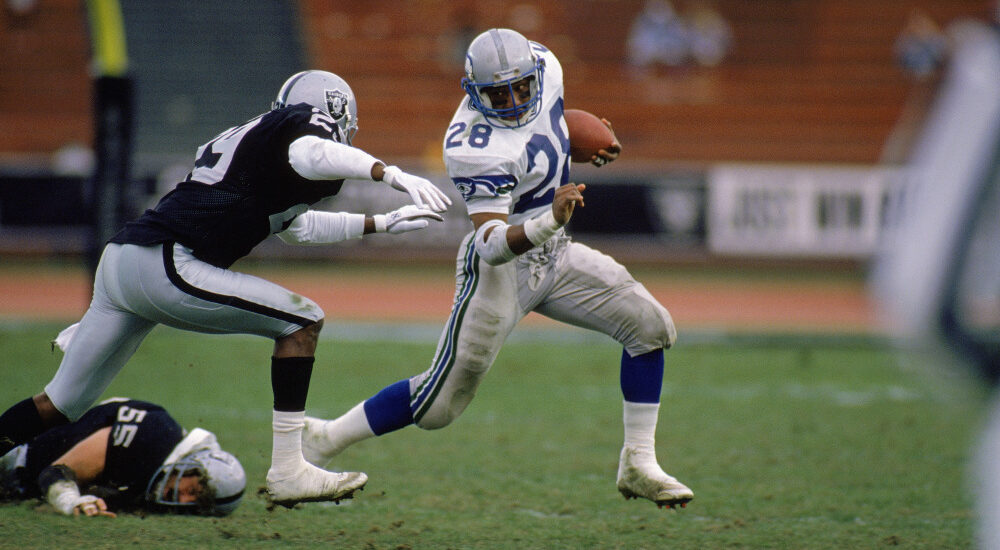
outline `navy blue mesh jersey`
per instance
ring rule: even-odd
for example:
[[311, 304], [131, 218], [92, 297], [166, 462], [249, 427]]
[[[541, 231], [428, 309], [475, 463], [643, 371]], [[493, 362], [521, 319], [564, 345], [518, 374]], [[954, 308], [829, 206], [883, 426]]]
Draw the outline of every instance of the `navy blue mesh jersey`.
[[184, 437], [184, 430], [161, 406], [139, 400], [115, 400], [94, 407], [75, 422], [48, 430], [29, 442], [25, 467], [17, 472], [24, 498], [40, 496], [37, 478], [43, 469], [51, 464], [78, 443], [102, 428], [111, 427], [108, 443], [104, 471], [94, 483], [94, 487], [83, 487], [83, 493], [102, 497], [117, 509], [138, 506], [143, 502], [145, 490], [149, 482], [175, 447]]
[[298, 175], [289, 163], [288, 150], [291, 143], [302, 136], [311, 135], [339, 141], [339, 130], [328, 114], [303, 103], [268, 112], [223, 132], [198, 149], [194, 166], [188, 177], [139, 218], [130, 222], [109, 241], [114, 243], [146, 245], [177, 242], [191, 249], [195, 257], [218, 267], [227, 268], [270, 235], [285, 229], [303, 205], [309, 205], [339, 192], [344, 180], [309, 180]]

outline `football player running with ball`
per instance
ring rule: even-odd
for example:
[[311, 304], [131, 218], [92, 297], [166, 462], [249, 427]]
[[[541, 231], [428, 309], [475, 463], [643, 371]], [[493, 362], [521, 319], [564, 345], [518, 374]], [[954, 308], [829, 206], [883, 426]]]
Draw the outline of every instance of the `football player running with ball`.
[[[378, 232], [399, 233], [425, 228], [452, 201], [429, 181], [383, 163], [350, 143], [358, 125], [355, 95], [343, 79], [326, 71], [304, 71], [289, 78], [283, 85], [270, 111], [225, 131], [198, 149], [192, 172], [155, 206], [114, 236], [106, 246], [97, 269], [92, 303], [80, 322], [59, 335], [65, 356], [57, 372], [41, 393], [17, 403], [0, 416], [0, 454], [53, 426], [76, 420], [97, 400], [156, 324], [197, 332], [259, 335], [275, 340], [270, 366], [273, 395], [273, 446], [266, 486], [271, 502], [290, 507], [298, 502], [337, 501], [350, 496], [368, 481], [364, 472], [328, 472], [305, 462], [301, 449], [304, 409], [324, 312], [315, 302], [266, 280], [228, 269], [272, 233], [291, 244], [324, 244], [351, 239]], [[345, 179], [377, 181], [408, 194], [414, 203], [389, 213], [372, 216], [311, 210], [309, 205], [338, 193]]]
[[[606, 333], [624, 346], [619, 373], [624, 400], [624, 444], [620, 456], [617, 487], [626, 498], [643, 497], [662, 506], [684, 505], [694, 497], [690, 489], [663, 471], [656, 460], [654, 441], [664, 366], [664, 350], [672, 345], [677, 335], [669, 312], [614, 259], [582, 244], [571, 242], [564, 229], [576, 206], [583, 206], [583, 185], [569, 183], [570, 149], [564, 117], [562, 66], [550, 51], [510, 29], [492, 29], [478, 36], [468, 48], [463, 86], [467, 94], [457, 109], [444, 138], [444, 158], [449, 176], [462, 194], [475, 229], [464, 238], [457, 255], [457, 287], [452, 312], [440, 338], [432, 366], [423, 373], [388, 386], [332, 422], [307, 417], [303, 442], [306, 459], [321, 466], [352, 443], [414, 424], [425, 429], [441, 428], [452, 422], [470, 402], [504, 342], [519, 320], [532, 311], [566, 323]], [[621, 149], [617, 140], [590, 160], [599, 166], [616, 159]]]

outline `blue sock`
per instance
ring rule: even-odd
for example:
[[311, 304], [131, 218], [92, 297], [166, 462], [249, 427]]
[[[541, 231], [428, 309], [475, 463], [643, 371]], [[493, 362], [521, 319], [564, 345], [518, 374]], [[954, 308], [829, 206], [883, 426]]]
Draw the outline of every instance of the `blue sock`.
[[364, 402], [364, 410], [370, 426], [375, 435], [380, 435], [403, 428], [413, 423], [413, 418], [410, 406], [410, 400], [409, 379], [405, 379], [388, 386]]
[[620, 382], [623, 396], [625, 401], [637, 403], [659, 403], [663, 377], [664, 365], [663, 349], [658, 349], [632, 358], [624, 349], [622, 354]]

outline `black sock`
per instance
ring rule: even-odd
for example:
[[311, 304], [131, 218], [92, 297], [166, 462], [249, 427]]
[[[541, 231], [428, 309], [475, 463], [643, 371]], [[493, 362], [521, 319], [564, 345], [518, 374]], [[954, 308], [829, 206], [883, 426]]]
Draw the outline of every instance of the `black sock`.
[[45, 431], [44, 423], [31, 397], [29, 397], [12, 406], [0, 416], [0, 456], [16, 446], [25, 443]]
[[278, 411], [293, 412], [304, 411], [314, 361], [314, 357], [298, 357], [278, 358], [272, 357], [271, 374], [272, 387], [274, 398], [274, 410]]

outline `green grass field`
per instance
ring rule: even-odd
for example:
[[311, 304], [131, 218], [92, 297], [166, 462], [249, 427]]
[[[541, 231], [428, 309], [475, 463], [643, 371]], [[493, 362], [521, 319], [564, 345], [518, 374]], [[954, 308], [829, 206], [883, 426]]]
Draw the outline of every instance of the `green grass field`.
[[[228, 519], [121, 516], [113, 520], [61, 517], [37, 502], [0, 505], [0, 548], [368, 548], [391, 549], [498, 548], [838, 548], [967, 548], [973, 545], [975, 522], [966, 468], [984, 408], [984, 392], [960, 377], [898, 367], [894, 355], [866, 338], [693, 338], [668, 353], [657, 446], [662, 465], [695, 490], [696, 499], [683, 511], [659, 510], [650, 502], [626, 501], [615, 491], [615, 472], [622, 434], [617, 365], [620, 349], [609, 340], [575, 331], [533, 338], [523, 326], [506, 346], [468, 411], [449, 428], [431, 433], [411, 428], [359, 444], [340, 456], [332, 467], [367, 471], [369, 488], [341, 506], [317, 504], [269, 511], [259, 495], [270, 454], [269, 341], [242, 337], [197, 335], [157, 328], [107, 393], [161, 402], [188, 428], [199, 426], [216, 431], [223, 446], [240, 457], [249, 477], [244, 505]], [[394, 330], [376, 326], [330, 326], [320, 347], [308, 407], [311, 414], [335, 416], [387, 384], [424, 369], [433, 352], [436, 330]], [[53, 373], [61, 356], [48, 350], [58, 325], [9, 323], [0, 325], [0, 354], [4, 359], [0, 404], [5, 407], [39, 389]]]

